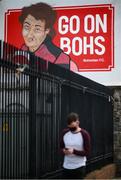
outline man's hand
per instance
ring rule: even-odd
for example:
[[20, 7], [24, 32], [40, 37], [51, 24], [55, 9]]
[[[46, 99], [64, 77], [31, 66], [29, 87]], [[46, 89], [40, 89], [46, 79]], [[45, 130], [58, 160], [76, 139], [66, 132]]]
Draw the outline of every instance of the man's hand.
[[63, 150], [64, 154], [69, 155], [69, 154], [73, 154], [73, 148], [67, 148], [69, 149], [64, 148]]

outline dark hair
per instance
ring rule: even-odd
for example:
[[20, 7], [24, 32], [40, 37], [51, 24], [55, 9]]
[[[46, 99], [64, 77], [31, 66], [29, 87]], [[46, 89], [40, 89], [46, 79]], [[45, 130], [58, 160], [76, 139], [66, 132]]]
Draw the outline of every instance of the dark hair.
[[45, 3], [39, 2], [41, 3], [33, 4], [27, 7], [23, 7], [22, 10], [20, 17], [19, 15], [19, 20], [22, 25], [25, 19], [29, 14], [33, 16], [36, 20], [44, 20], [45, 22], [45, 28], [50, 28], [50, 32], [49, 34], [52, 38], [55, 34], [55, 29], [54, 31], [53, 26], [56, 20], [56, 11], [54, 10], [53, 9], [51, 6]]
[[77, 113], [71, 112], [72, 113], [68, 114], [67, 119], [67, 124], [70, 125], [71, 123], [76, 121], [79, 120], [79, 115]]

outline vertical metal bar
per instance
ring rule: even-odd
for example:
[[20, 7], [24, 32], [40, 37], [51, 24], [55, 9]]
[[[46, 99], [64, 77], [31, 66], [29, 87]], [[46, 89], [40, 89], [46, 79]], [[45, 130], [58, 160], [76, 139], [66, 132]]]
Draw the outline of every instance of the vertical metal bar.
[[[45, 95], [45, 115], [44, 128], [44, 134], [45, 138], [44, 143], [44, 150], [45, 148], [44, 155], [44, 163], [45, 161], [44, 167], [46, 171], [47, 165], [47, 163], [46, 163], [48, 159], [48, 157], [46, 146], [47, 140], [48, 130], [47, 117], [47, 106], [46, 102], [47, 96], [47, 81], [45, 78], [45, 93], [44, 91]], [[46, 131], [45, 133], [45, 129], [47, 129]], [[45, 155], [46, 153], [47, 155], [47, 156]], [[49, 148], [48, 149], [49, 151]], [[46, 156], [46, 157], [45, 158], [45, 156]]]
[[[16, 98], [16, 93], [15, 78], [16, 80], [15, 75], [15, 69], [13, 69], [12, 72], [11, 81], [12, 79], [12, 110], [11, 125], [11, 132], [12, 130], [11, 135], [11, 177], [14, 178], [15, 178], [15, 169], [14, 171], [15, 163], [15, 128], [16, 112], [15, 102]], [[12, 58], [13, 66], [15, 65], [15, 58]], [[15, 47], [12, 48], [12, 53], [16, 52], [15, 51]]]
[[[6, 131], [7, 119], [6, 120], [7, 116], [6, 115], [7, 111], [6, 113], [7, 99], [7, 92], [6, 94], [7, 86], [7, 69], [5, 66], [5, 73], [4, 71], [5, 75], [4, 88], [5, 95], [3, 96], [5, 96], [4, 99], [4, 128], [3, 126], [4, 130], [5, 144], [5, 178], [7, 178], [7, 135]], [[6, 43], [7, 52], [8, 51], [8, 47]]]
[[3, 127], [4, 111], [4, 65], [3, 63], [2, 72], [2, 79], [1, 77], [2, 81], [2, 108], [1, 106], [2, 112], [2, 121], [1, 125], [2, 129], [2, 141], [1, 139], [2, 143], [1, 142], [2, 145], [2, 150], [1, 155], [2, 159], [1, 157], [2, 161], [1, 166], [1, 178], [4, 178], [4, 140]]
[[[29, 129], [29, 135], [30, 139], [29, 144], [29, 163], [30, 161], [29, 165], [29, 169], [30, 177], [36, 177], [36, 79], [34, 75], [36, 74], [30, 74], [30, 80], [29, 85], [30, 89], [29, 96], [29, 123], [30, 121], [29, 126], [30, 124]], [[33, 70], [35, 66], [34, 62], [35, 63], [33, 55], [31, 55], [30, 64], [30, 66]]]
[[[28, 100], [28, 95], [27, 97], [28, 93], [28, 76], [24, 73], [23, 77], [24, 75], [24, 90], [23, 94], [24, 98], [23, 96], [24, 100], [24, 107], [25, 105], [24, 114], [25, 129], [25, 174], [24, 178], [28, 178], [28, 140], [29, 142], [28, 137], [28, 116], [27, 112], [28, 113], [27, 111], [28, 107], [28, 103], [26, 102], [30, 102]], [[26, 59], [24, 59], [24, 64], [28, 63], [28, 60], [29, 56], [27, 52], [24, 53], [26, 53], [25, 55]], [[27, 58], [27, 63], [26, 61]]]
[[[19, 162], [20, 158], [19, 160], [20, 156], [20, 152], [21, 150], [20, 147], [21, 149], [20, 144], [20, 133], [21, 119], [21, 107], [22, 109], [21, 104], [21, 92], [22, 94], [21, 89], [21, 76], [22, 76], [20, 72], [18, 79], [17, 80], [17, 103], [16, 101], [17, 105], [17, 178], [21, 177], [20, 176], [20, 160]], [[18, 62], [21, 63], [20, 54], [19, 50], [17, 50], [18, 52]]]
[[47, 130], [45, 134], [46, 120], [46, 81], [44, 78], [44, 116], [43, 129], [44, 129], [43, 134], [43, 148], [44, 146], [43, 151], [43, 158], [44, 156], [43, 163], [43, 167], [45, 171], [46, 168], [46, 159], [45, 161], [46, 148], [45, 149], [46, 140]]
[[[16, 100], [17, 110], [17, 120], [16, 118], [17, 124], [17, 178], [20, 178], [21, 176], [21, 167], [20, 169], [21, 165], [20, 167], [21, 161], [20, 162], [21, 153], [21, 149], [22, 151], [21, 146], [21, 129], [22, 131], [21, 122], [21, 92], [22, 94], [21, 89], [21, 73], [18, 73], [16, 70], [17, 75], [16, 76], [16, 80], [17, 88], [16, 86], [17, 96], [16, 94], [17, 98]], [[17, 57], [17, 61], [16, 59], [17, 64], [20, 64], [21, 61], [20, 56], [21, 58], [20, 54], [21, 55], [19, 50], [17, 48], [17, 53], [16, 51]]]
[[[26, 109], [25, 110], [25, 114], [26, 128], [26, 174], [25, 178], [28, 178], [29, 162], [29, 119], [28, 115], [29, 103], [29, 77], [30, 76], [26, 75], [24, 77], [25, 88], [24, 91], [25, 101], [25, 105]], [[29, 58], [30, 56], [28, 52], [26, 54], [27, 56], [27, 60], [28, 58], [27, 64], [29, 62]]]
[[[7, 111], [8, 125], [8, 165], [7, 163], [8, 167], [8, 176], [10, 179], [10, 98], [11, 96], [10, 91], [11, 93], [10, 84], [11, 86], [10, 82], [10, 78], [11, 74], [10, 75], [11, 69], [10, 70], [9, 65], [7, 69], [8, 73], [7, 71], [8, 75], [8, 81], [7, 79], [8, 83], [8, 89], [7, 87], [8, 100]], [[9, 46], [10, 51], [11, 49], [11, 47]], [[11, 56], [10, 59], [11, 61]]]
[[54, 124], [54, 112], [53, 114], [54, 110], [54, 79], [52, 78], [50, 82], [51, 84], [51, 97], [50, 101], [51, 107], [50, 116], [51, 126], [47, 128], [53, 129], [51, 128], [54, 127], [53, 131], [49, 132], [51, 133], [51, 136], [50, 143], [53, 145], [49, 148], [51, 149], [50, 152], [51, 152], [50, 156], [50, 160], [49, 161], [51, 162], [47, 168], [50, 169], [50, 166], [52, 169], [53, 164], [52, 160], [53, 154], [53, 147], [54, 149], [53, 144], [53, 137], [54, 133], [53, 132], [55, 131], [55, 127], [53, 126]]
[[[23, 83], [22, 84], [24, 85], [23, 94], [23, 100], [24, 110], [23, 114], [24, 113], [22, 122], [23, 120], [24, 124], [23, 122], [24, 126], [24, 158], [25, 162], [24, 165], [25, 163], [24, 174], [24, 178], [26, 178], [27, 171], [26, 164], [26, 155], [27, 157], [26, 153], [27, 141], [26, 142], [27, 136], [26, 135], [27, 127], [26, 122], [27, 124], [26, 119], [26, 114], [25, 116], [26, 112], [26, 97], [27, 99], [26, 94], [27, 89], [25, 88], [27, 88], [27, 84], [24, 82], [26, 81], [25, 78], [26, 77], [25, 73], [23, 73], [23, 77], [22, 80], [23, 78]], [[24, 53], [23, 58], [24, 56], [23, 61], [24, 66], [26, 64], [25, 57], [26, 53], [25, 55]]]
[[[17, 119], [17, 104], [16, 106], [17, 98], [17, 87], [16, 76], [15, 75], [16, 71], [14, 68], [14, 79], [13, 77], [15, 91], [13, 91], [14, 95], [14, 109], [13, 113], [14, 111], [13, 116], [13, 177], [16, 178], [16, 174], [17, 162], [16, 158], [17, 154], [16, 146], [18, 145], [16, 145], [17, 143], [16, 144], [17, 138], [17, 127], [16, 123]], [[16, 63], [16, 59], [14, 59], [14, 65]], [[15, 47], [14, 50], [15, 51], [17, 51]]]
[[[21, 142], [21, 137], [23, 128], [22, 127], [23, 120], [24, 120], [22, 116], [24, 111], [22, 110], [25, 108], [22, 100], [23, 98], [23, 73], [20, 73], [19, 86], [19, 101], [20, 107], [19, 122], [19, 128], [18, 126], [19, 130], [19, 163], [18, 170], [19, 174], [18, 177], [21, 178], [22, 178], [23, 175], [21, 171], [20, 172], [21, 165], [20, 156], [21, 158], [21, 153], [23, 149]], [[19, 60], [21, 64], [24, 64], [24, 56], [22, 56], [21, 51], [20, 49], [20, 55]], [[25, 127], [25, 124], [24, 125]]]
[[40, 81], [39, 87], [40, 89], [40, 142], [41, 140], [40, 149], [40, 170], [41, 168], [40, 172], [40, 176], [41, 178], [42, 164], [43, 156], [42, 155], [43, 149], [42, 146], [43, 148], [42, 144], [43, 140], [42, 142], [43, 138], [43, 134], [42, 136], [43, 132], [43, 118], [44, 120], [43, 111], [43, 93], [42, 95], [43, 91], [42, 92], [43, 88], [43, 80], [41, 76]]
[[[9, 170], [10, 172], [9, 167], [9, 148], [10, 150], [9, 141], [9, 136], [10, 138], [9, 133], [9, 76], [10, 78], [9, 73], [9, 63], [6, 68], [6, 77], [7, 75], [6, 79], [6, 83], [5, 81], [6, 85], [6, 91], [5, 89], [6, 93], [6, 102], [7, 100], [6, 109], [6, 121], [7, 119], [6, 128], [6, 135], [7, 137], [6, 136], [7, 140], [7, 161], [6, 159], [7, 167], [7, 178], [9, 178]], [[8, 50], [10, 54], [10, 45], [8, 45]], [[10, 62], [10, 59], [9, 60]]]
[[[6, 124], [6, 106], [5, 108], [6, 104], [6, 91], [5, 87], [6, 77], [6, 69], [5, 64], [6, 58], [3, 65], [4, 67], [3, 71], [4, 69], [3, 76], [3, 127], [2, 125], [3, 129], [3, 144], [4, 150], [3, 155], [4, 153], [3, 158], [4, 158], [3, 163], [4, 164], [3, 169], [3, 177], [7, 178], [6, 177], [6, 136], [5, 132], [6, 126], [5, 128]], [[7, 44], [5, 44], [5, 48], [7, 49]]]
[[[24, 127], [23, 128], [23, 133], [22, 131], [23, 137], [23, 149], [24, 147], [23, 152], [24, 150], [23, 155], [24, 163], [23, 172], [25, 177], [26, 173], [26, 126], [25, 113], [24, 115], [22, 121]], [[23, 95], [23, 99], [24, 99], [23, 103], [24, 105], [24, 110], [25, 108], [25, 97], [26, 99], [25, 95], [26, 87], [26, 83], [25, 85]], [[25, 55], [24, 53], [23, 57], [22, 61], [23, 59], [23, 64], [24, 66], [26, 62], [25, 59]], [[24, 80], [25, 82], [25, 74], [23, 74]], [[25, 110], [23, 111], [25, 112]]]
[[[62, 100], [62, 86], [61, 82], [59, 82], [58, 89], [58, 105], [59, 103], [58, 108], [59, 114], [58, 119], [59, 117], [58, 123], [59, 121], [59, 127], [58, 129], [59, 131], [58, 130], [59, 134], [60, 136], [61, 125], [61, 121], [62, 121], [61, 117], [62, 111], [61, 112]], [[58, 149], [59, 147], [59, 137], [58, 139]], [[59, 166], [60, 164], [60, 157], [59, 159]]]
[[[2, 154], [1, 152], [2, 156], [2, 168], [1, 166], [2, 170], [2, 178], [6, 177], [5, 176], [4, 170], [5, 168], [4, 169], [5, 164], [4, 166], [5, 160], [4, 161], [5, 157], [5, 153], [4, 140], [3, 123], [4, 124], [3, 120], [4, 118], [4, 71], [5, 67], [4, 66], [4, 61], [2, 64], [3, 68], [2, 69]], [[5, 42], [3, 45], [3, 50], [5, 47]]]
[[[10, 172], [9, 173], [9, 177], [12, 178], [12, 109], [13, 111], [12, 107], [13, 109], [12, 104], [12, 90], [13, 92], [12, 88], [13, 90], [12, 85], [13, 87], [12, 80], [12, 74], [13, 70], [11, 68], [9, 71], [10, 80], [9, 85], [10, 83], [9, 88], [10, 86], [9, 90], [8, 94], [9, 92], [9, 99], [11, 107], [10, 106], [9, 112], [10, 116], [9, 123], [9, 142], [10, 140], [9, 147], [10, 147], [9, 150], [9, 157], [10, 155], [9, 160], [9, 166]], [[13, 48], [11, 45], [10, 49], [11, 47], [11, 55], [13, 51]], [[12, 55], [10, 61], [12, 62]]]
[[52, 163], [52, 167], [54, 170], [54, 163], [56, 163], [56, 159], [54, 162], [54, 155], [56, 152], [56, 143], [54, 142], [58, 142], [56, 140], [57, 137], [55, 136], [57, 136], [56, 131], [57, 133], [57, 129], [55, 128], [57, 128], [56, 119], [56, 107], [57, 109], [56, 105], [57, 107], [56, 100], [56, 86], [55, 77], [53, 77], [53, 90], [54, 88], [53, 92], [54, 90], [53, 94], [54, 98], [53, 96], [53, 121], [52, 119], [53, 123], [54, 128], [55, 126], [53, 133], [53, 140], [52, 138], [53, 146], [52, 145], [53, 149], [52, 151], [53, 151]]
[[1, 148], [0, 153], [0, 178], [2, 178], [2, 151], [3, 147], [2, 142], [2, 60], [1, 62], [2, 57], [1, 56], [2, 52], [2, 48], [3, 44], [1, 40], [0, 42], [0, 105], [1, 119], [1, 131], [0, 144]]
[[45, 142], [44, 144], [45, 140], [45, 129], [44, 131], [46, 118], [45, 113], [46, 113], [45, 110], [45, 79], [43, 79], [42, 82], [42, 97], [43, 103], [42, 112], [43, 116], [42, 127], [42, 146], [41, 144], [42, 152], [42, 171], [44, 171], [45, 167], [45, 159], [44, 155], [45, 149]]
[[[18, 163], [17, 158], [18, 160], [18, 152], [19, 154], [18, 150], [19, 152], [18, 147], [18, 132], [19, 134], [18, 129], [19, 114], [19, 78], [20, 77], [16, 78], [16, 120], [15, 124], [16, 124], [15, 128], [16, 136], [16, 141], [15, 139], [16, 146], [15, 144], [16, 148], [15, 147], [16, 152], [15, 150], [16, 157], [15, 166], [16, 164], [15, 169], [15, 178], [17, 178], [18, 172]], [[17, 56], [17, 63], [19, 59], [19, 58], [18, 54]], [[18, 52], [18, 51], [16, 48], [17, 54]], [[16, 74], [16, 69], [15, 72]]]
[[3, 147], [4, 149], [3, 144], [3, 65], [2, 63], [1, 74], [1, 95], [2, 93], [1, 98], [1, 103], [2, 101], [1, 108], [1, 114], [2, 112], [1, 117], [1, 125], [2, 129], [1, 132], [2, 130], [1, 135], [1, 148], [2, 146], [1, 151], [1, 178], [3, 178]]

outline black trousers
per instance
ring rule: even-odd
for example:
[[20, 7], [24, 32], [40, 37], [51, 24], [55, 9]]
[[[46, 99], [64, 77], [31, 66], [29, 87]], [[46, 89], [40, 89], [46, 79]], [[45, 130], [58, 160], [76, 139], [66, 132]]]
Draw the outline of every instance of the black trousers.
[[70, 169], [72, 170], [68, 169], [63, 169], [63, 172], [62, 179], [83, 179], [85, 175], [86, 171], [86, 167], [85, 166], [75, 169]]

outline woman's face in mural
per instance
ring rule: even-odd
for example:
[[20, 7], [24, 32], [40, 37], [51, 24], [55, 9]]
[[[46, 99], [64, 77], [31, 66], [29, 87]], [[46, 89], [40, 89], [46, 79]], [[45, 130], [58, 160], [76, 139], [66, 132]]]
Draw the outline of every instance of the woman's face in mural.
[[40, 20], [36, 20], [32, 15], [28, 15], [24, 21], [23, 25], [22, 34], [26, 45], [29, 49], [32, 52], [36, 51], [45, 39], [48, 33], [49, 33], [49, 29], [45, 29], [45, 21], [43, 20], [44, 21]]

